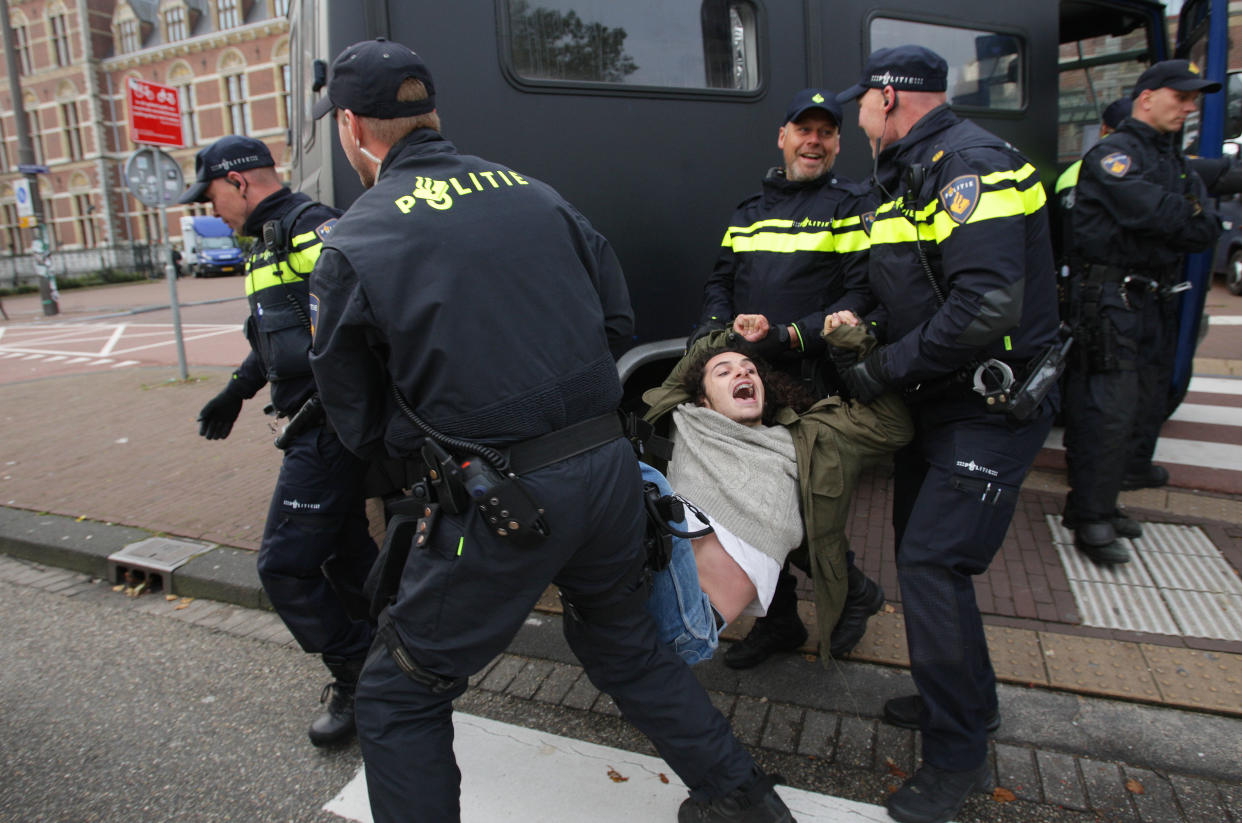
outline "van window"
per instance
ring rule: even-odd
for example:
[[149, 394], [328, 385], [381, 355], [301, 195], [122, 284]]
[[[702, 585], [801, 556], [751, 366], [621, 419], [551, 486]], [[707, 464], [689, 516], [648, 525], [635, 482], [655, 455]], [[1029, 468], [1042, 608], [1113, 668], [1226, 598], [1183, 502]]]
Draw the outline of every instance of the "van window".
[[693, 89], [754, 90], [759, 84], [755, 6], [742, 0], [582, 0], [502, 0], [507, 14], [507, 43], [510, 66], [524, 80]]
[[1024, 106], [1024, 42], [1015, 35], [968, 28], [932, 24], [877, 16], [870, 25], [870, 51], [914, 43], [927, 47], [944, 57], [949, 67], [947, 90], [948, 101], [956, 107], [973, 107], [1003, 110], [1018, 110]]

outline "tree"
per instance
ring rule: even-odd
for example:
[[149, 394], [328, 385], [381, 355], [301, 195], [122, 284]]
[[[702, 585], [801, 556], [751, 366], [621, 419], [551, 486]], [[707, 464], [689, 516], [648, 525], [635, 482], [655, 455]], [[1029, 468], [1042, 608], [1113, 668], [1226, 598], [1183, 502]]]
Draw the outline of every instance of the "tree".
[[604, 82], [622, 82], [638, 68], [632, 57], [624, 52], [625, 28], [609, 27], [597, 22], [586, 23], [573, 11], [563, 12], [542, 7], [532, 9], [528, 0], [514, 0], [510, 8], [511, 38], [515, 67], [523, 76], [550, 79]]

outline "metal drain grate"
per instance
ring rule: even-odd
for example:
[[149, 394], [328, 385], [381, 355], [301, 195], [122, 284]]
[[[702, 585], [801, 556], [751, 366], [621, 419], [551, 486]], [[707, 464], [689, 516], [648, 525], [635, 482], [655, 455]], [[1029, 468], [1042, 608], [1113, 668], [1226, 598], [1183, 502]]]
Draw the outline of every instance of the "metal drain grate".
[[1242, 641], [1242, 579], [1199, 527], [1171, 524], [1143, 523], [1144, 536], [1136, 540], [1120, 540], [1132, 550], [1132, 562], [1116, 566], [1097, 566], [1073, 547], [1073, 533], [1062, 526], [1058, 515], [1047, 515], [1047, 524], [1085, 625], [1126, 630]]
[[157, 591], [166, 589], [174, 571], [195, 556], [212, 548], [214, 544], [158, 537], [154, 537], [128, 545], [108, 557], [109, 574], [113, 583], [146, 581], [148, 591]]

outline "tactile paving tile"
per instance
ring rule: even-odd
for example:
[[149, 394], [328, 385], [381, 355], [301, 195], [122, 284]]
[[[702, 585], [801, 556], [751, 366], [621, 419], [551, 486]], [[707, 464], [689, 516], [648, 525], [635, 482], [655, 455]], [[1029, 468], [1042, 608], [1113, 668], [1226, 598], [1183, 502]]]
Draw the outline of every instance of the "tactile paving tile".
[[1161, 551], [1148, 550], [1142, 553], [1142, 562], [1147, 568], [1154, 583], [1160, 588], [1236, 594], [1242, 595], [1242, 582], [1227, 561], [1220, 556], [1174, 554]]
[[1199, 527], [1164, 523], [1143, 523], [1144, 536], [1138, 540], [1140, 547], [1175, 554], [1221, 557], [1221, 553]]
[[1165, 589], [1163, 594], [1172, 615], [1185, 635], [1228, 640], [1242, 640], [1242, 596], [1206, 592]]
[[1155, 701], [1160, 700], [1161, 694], [1148, 668], [1148, 664], [1137, 644], [1116, 642], [1110, 639], [1091, 638], [1042, 632], [1038, 634], [1043, 648], [1050, 685], [1055, 688], [1113, 696], [1136, 698]]
[[1043, 651], [1040, 645], [1038, 631], [992, 626], [985, 626], [989, 653], [997, 678], [1004, 681], [1017, 683], [1046, 685], [1048, 680]]
[[908, 666], [909, 662], [903, 616], [896, 613], [881, 612], [869, 620], [866, 633], [860, 643], [850, 654], [850, 659], [894, 665]]
[[1190, 707], [1242, 715], [1242, 655], [1202, 651], [1183, 648], [1141, 644], [1140, 650], [1148, 662], [1150, 671], [1167, 702]]
[[[1073, 534], [1060, 525], [1060, 517], [1055, 515], [1047, 515], [1046, 520], [1053, 537], [1053, 542], [1069, 581], [1085, 581], [1150, 587], [1155, 585], [1145, 566], [1135, 558], [1126, 564], [1097, 565], [1073, 546]], [[1132, 555], [1138, 555], [1134, 546], [1129, 540], [1121, 539], [1121, 543], [1131, 549]]]
[[1132, 586], [1070, 579], [1070, 586], [1078, 606], [1084, 625], [1165, 634], [1181, 634], [1180, 630], [1156, 588], [1147, 586]]

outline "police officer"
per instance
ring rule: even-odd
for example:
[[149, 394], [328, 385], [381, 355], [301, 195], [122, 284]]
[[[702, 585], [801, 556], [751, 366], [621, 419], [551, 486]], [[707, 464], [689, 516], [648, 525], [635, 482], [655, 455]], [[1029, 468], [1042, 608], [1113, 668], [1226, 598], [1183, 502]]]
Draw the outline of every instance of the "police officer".
[[203, 407], [199, 415], [200, 434], [210, 440], [227, 438], [244, 402], [269, 384], [274, 411], [291, 419], [278, 480], [273, 494], [258, 558], [258, 569], [264, 592], [303, 650], [320, 655], [334, 678], [320, 697], [327, 705], [309, 728], [310, 741], [318, 747], [350, 739], [354, 733], [353, 693], [373, 632], [370, 622], [353, 617], [344, 603], [352, 594], [361, 599], [362, 585], [377, 553], [365, 513], [361, 488], [365, 465], [345, 449], [319, 413], [308, 357], [311, 338], [308, 278], [338, 212], [280, 184], [269, 149], [259, 140], [242, 136], [225, 136], [196, 155], [196, 181], [180, 196], [179, 203], [211, 202], [214, 212], [238, 234], [257, 238], [246, 264], [246, 291], [250, 308], [245, 330], [252, 349], [223, 390]]
[[[1044, 192], [1035, 169], [1012, 146], [952, 112], [946, 103], [947, 64], [938, 54], [917, 45], [875, 51], [867, 60], [860, 83], [842, 94], [841, 100], [859, 99], [859, 123], [873, 144], [880, 201], [870, 232], [870, 283], [885, 319], [887, 342], [842, 375], [853, 395], [865, 401], [892, 387], [906, 390], [915, 423], [915, 440], [897, 456], [894, 483], [896, 556], [912, 673], [919, 695], [887, 701], [885, 720], [922, 730], [922, 766], [886, 802], [890, 816], [906, 823], [950, 820], [971, 791], [989, 791], [993, 783], [987, 760], [987, 729], [998, 722], [995, 682], [971, 577], [984, 572], [1004, 539], [1026, 473], [1050, 430], [1056, 396], [1046, 396], [1025, 420], [1004, 412], [998, 393], [1012, 371], [1016, 390], [1031, 360], [1051, 350], [1057, 336], [1054, 272]], [[974, 378], [995, 402], [990, 405], [970, 387]]]
[[[866, 251], [843, 241], [833, 231], [834, 220], [864, 211], [866, 189], [832, 170], [840, 148], [841, 107], [831, 90], [808, 88], [794, 94], [777, 135], [784, 165], [769, 169], [760, 191], [740, 203], [727, 227], [712, 274], [706, 282], [699, 323], [689, 342], [732, 323], [740, 334], [761, 323], [754, 350], [777, 368], [805, 382], [818, 398], [837, 387], [820, 335], [828, 310], [860, 310], [866, 291]], [[742, 641], [731, 645], [722, 660], [736, 670], [758, 665], [775, 652], [797, 650], [809, 636], [797, 611], [797, 582], [786, 561], [769, 608]], [[848, 552], [848, 600], [827, 644], [833, 658], [847, 655], [863, 637], [868, 619], [884, 605], [884, 591], [857, 568]]]
[[[1080, 159], [1068, 166], [1056, 180], [1054, 191], [1058, 206], [1062, 214], [1067, 217], [1074, 204], [1075, 191], [1080, 171], [1082, 160]], [[1127, 96], [1113, 101], [1104, 109], [1099, 126], [1097, 140], [1101, 140], [1116, 130], [1124, 119], [1129, 116], [1132, 100]], [[1064, 241], [1059, 245], [1054, 238], [1054, 247], [1063, 248]]]
[[[789, 821], [788, 810], [683, 662], [660, 640], [644, 607], [641, 480], [615, 411], [622, 394], [610, 345], [630, 336], [632, 317], [622, 270], [608, 242], [553, 189], [511, 168], [462, 154], [440, 135], [432, 77], [423, 61], [407, 47], [380, 39], [351, 45], [334, 60], [326, 93], [313, 110], [319, 118], [332, 111], [343, 150], [368, 190], [352, 205], [327, 242], [311, 281], [318, 314], [312, 363], [330, 419], [348, 446], [359, 454], [422, 460], [436, 502], [421, 508], [423, 516], [359, 683], [357, 715], [373, 815], [377, 821], [420, 819], [459, 820], [459, 774], [452, 750], [452, 701], [466, 690], [468, 678], [507, 646], [550, 581], [564, 593], [566, 637], [593, 682], [647, 735], [692, 791], [679, 812], [679, 821]], [[459, 471], [478, 492], [478, 506], [455, 480]]]
[[1140, 76], [1132, 93], [1132, 111], [1115, 132], [1091, 149], [1083, 159], [1071, 221], [1069, 319], [1078, 328], [1079, 356], [1072, 359], [1066, 380], [1065, 436], [1070, 489], [1064, 513], [1065, 525], [1074, 528], [1076, 547], [1095, 562], [1107, 564], [1128, 562], [1130, 555], [1117, 536], [1137, 537], [1142, 529], [1116, 506], [1120, 489], [1164, 485], [1168, 470], [1150, 463], [1159, 429], [1168, 412], [1168, 397], [1177, 338], [1176, 297], [1182, 254], [1211, 248], [1221, 230], [1219, 220], [1205, 205], [1204, 185], [1178, 147], [1178, 135], [1187, 116], [1197, 109], [1201, 93], [1220, 90], [1220, 84], [1203, 79], [1188, 60], [1172, 60], [1154, 64]]

